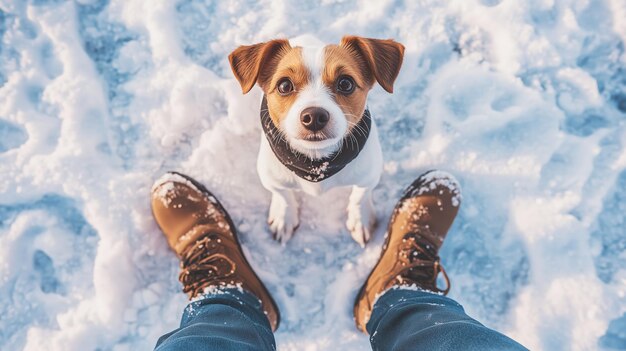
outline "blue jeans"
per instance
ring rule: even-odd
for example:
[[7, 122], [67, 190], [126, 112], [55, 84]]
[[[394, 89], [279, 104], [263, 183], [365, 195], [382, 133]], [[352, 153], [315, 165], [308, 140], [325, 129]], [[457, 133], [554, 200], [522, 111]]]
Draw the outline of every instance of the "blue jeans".
[[[367, 324], [372, 350], [478, 350], [484, 351], [527, 350], [522, 346], [509, 338], [483, 325], [466, 315], [461, 305], [446, 297], [421, 291], [398, 289], [391, 289], [378, 299], [374, 307], [371, 318]], [[259, 300], [249, 293], [233, 289], [229, 289], [219, 293], [206, 296], [201, 300], [189, 304], [185, 311], [179, 328], [161, 337], [157, 343], [155, 351], [242, 350], [276, 350], [275, 341], [268, 321], [262, 311]]]

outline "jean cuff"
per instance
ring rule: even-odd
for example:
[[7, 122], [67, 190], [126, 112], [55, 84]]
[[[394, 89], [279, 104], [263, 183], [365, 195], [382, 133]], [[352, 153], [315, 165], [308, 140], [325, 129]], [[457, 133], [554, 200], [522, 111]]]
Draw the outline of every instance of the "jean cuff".
[[422, 304], [446, 306], [459, 309], [463, 312], [463, 307], [455, 301], [443, 295], [418, 288], [410, 286], [397, 286], [391, 288], [382, 294], [376, 301], [373, 307], [371, 315], [366, 327], [369, 334], [372, 335], [377, 328], [382, 318], [393, 308], [397, 308], [407, 304]]
[[206, 306], [217, 304], [229, 306], [240, 311], [256, 323], [266, 326], [271, 329], [269, 322], [263, 310], [261, 302], [255, 295], [239, 287], [232, 287], [216, 288], [207, 291], [194, 301], [190, 302], [185, 309], [181, 323], [181, 327], [187, 326], [193, 322], [194, 318], [201, 314], [205, 305]]

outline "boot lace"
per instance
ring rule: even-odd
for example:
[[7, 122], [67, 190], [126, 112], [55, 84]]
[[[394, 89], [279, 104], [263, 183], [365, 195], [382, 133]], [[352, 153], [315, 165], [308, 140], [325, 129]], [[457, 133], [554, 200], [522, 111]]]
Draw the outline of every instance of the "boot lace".
[[231, 259], [221, 252], [221, 240], [217, 234], [210, 234], [200, 239], [181, 254], [181, 272], [179, 276], [179, 280], [183, 285], [183, 291], [188, 294], [192, 298], [203, 292], [205, 287], [222, 283], [235, 274], [236, 269], [236, 265]]
[[[398, 257], [386, 286], [392, 286], [394, 280], [403, 285], [414, 283], [428, 290], [446, 295], [450, 289], [450, 282], [447, 274], [440, 262], [440, 258], [434, 245], [428, 244], [424, 237], [420, 234], [430, 230], [426, 227], [421, 227], [418, 231], [407, 233], [404, 237], [399, 247]], [[436, 280], [440, 273], [443, 275], [446, 285], [445, 289], [440, 289], [437, 285]], [[420, 276], [416, 278], [415, 270], [419, 270]]]

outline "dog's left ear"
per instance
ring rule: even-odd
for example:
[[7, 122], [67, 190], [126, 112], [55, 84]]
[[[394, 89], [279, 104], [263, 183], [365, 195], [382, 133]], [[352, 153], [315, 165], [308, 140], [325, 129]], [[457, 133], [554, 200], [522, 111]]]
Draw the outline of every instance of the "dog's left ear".
[[289, 42], [283, 39], [279, 39], [248, 46], [241, 46], [234, 50], [229, 56], [230, 65], [234, 74], [241, 86], [244, 95], [251, 90], [257, 81], [262, 85], [270, 78], [273, 73], [270, 68], [272, 60], [279, 56], [281, 52], [290, 47]]
[[376, 80], [387, 92], [393, 93], [393, 85], [399, 73], [402, 63], [405, 49], [403, 45], [390, 39], [386, 40], [366, 38], [355, 36], [346, 36], [341, 39], [340, 45], [354, 51], [365, 59], [373, 73]]

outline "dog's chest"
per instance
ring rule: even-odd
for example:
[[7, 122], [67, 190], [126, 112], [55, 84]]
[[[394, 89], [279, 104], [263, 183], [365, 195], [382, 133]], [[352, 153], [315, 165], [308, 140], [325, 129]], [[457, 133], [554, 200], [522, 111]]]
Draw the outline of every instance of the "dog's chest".
[[327, 183], [332, 182], [332, 178], [325, 181], [315, 183], [304, 181], [300, 178], [297, 178], [299, 184], [302, 191], [309, 195], [317, 196], [323, 193], [334, 186]]

